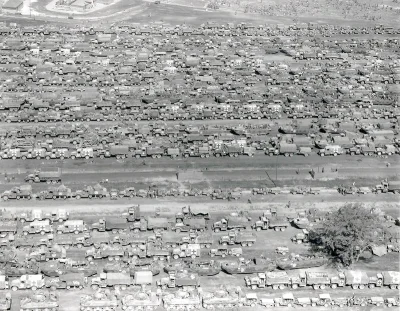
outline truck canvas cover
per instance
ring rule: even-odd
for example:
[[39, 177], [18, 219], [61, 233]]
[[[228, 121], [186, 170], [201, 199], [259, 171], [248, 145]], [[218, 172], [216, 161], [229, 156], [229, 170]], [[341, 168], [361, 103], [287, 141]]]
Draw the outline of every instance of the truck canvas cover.
[[184, 211], [188, 211], [195, 216], [208, 216], [209, 214], [205, 209], [205, 207], [199, 206], [191, 206], [187, 207], [183, 207]]
[[369, 278], [368, 279], [368, 275], [364, 272], [360, 271], [346, 271], [345, 274], [347, 284], [360, 284], [367, 283]]
[[148, 226], [151, 227], [163, 227], [167, 225], [168, 225], [169, 222], [168, 218], [163, 218], [149, 217], [148, 220]]
[[17, 221], [0, 221], [0, 232], [16, 232], [17, 230]]

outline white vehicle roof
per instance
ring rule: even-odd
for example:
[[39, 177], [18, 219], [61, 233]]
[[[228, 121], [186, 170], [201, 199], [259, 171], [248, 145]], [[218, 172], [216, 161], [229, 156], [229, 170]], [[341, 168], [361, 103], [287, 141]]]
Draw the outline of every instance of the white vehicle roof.
[[291, 292], [282, 294], [282, 298], [285, 299], [292, 299], [293, 301], [294, 297], [293, 293], [289, 293]]
[[370, 297], [371, 301], [378, 302], [383, 302], [384, 301], [383, 297], [371, 297], [371, 299]]
[[50, 220], [48, 219], [44, 219], [46, 220], [34, 220], [31, 224], [32, 226], [39, 225], [50, 225]]
[[330, 294], [326, 293], [321, 293], [323, 294], [319, 294], [319, 298], [322, 299], [331, 299]]
[[83, 220], [66, 220], [64, 223], [64, 225], [68, 226], [69, 225], [83, 225], [84, 221], [83, 223]]
[[286, 271], [276, 271], [272, 272], [267, 272], [267, 277], [270, 278], [275, 278], [284, 277], [288, 275]]
[[246, 293], [246, 298], [249, 299], [258, 299], [257, 293]]
[[300, 297], [302, 298], [297, 298], [297, 301], [301, 303], [308, 303], [306, 302], [310, 303], [311, 301], [309, 297]]

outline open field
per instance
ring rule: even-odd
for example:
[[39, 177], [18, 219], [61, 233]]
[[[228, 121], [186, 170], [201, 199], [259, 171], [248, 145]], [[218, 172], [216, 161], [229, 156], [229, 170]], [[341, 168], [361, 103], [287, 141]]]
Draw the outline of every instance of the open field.
[[[216, 22], [252, 22], [258, 24], [291, 24], [295, 22], [310, 22], [353, 25], [365, 25], [379, 23], [397, 25], [400, 21], [400, 10], [397, 4], [388, 0], [384, 2], [374, 0], [346, 1], [317, 0], [309, 1], [287, 0], [278, 2], [265, 0], [261, 1], [220, 0], [214, 1], [189, 1], [172, 0], [155, 5], [154, 1], [140, 0], [131, 1], [121, 0], [92, 12], [76, 13], [73, 20], [68, 20], [68, 12], [63, 13], [45, 9], [52, 0], [40, 0], [30, 4], [31, 8], [32, 18], [28, 14], [20, 21], [29, 23], [29, 19], [65, 23], [85, 23], [86, 19], [95, 22], [113, 23], [118, 21], [151, 22], [168, 22], [172, 24], [179, 23], [198, 25], [205, 21]], [[211, 3], [215, 3], [219, 8], [218, 10], [204, 8]]]

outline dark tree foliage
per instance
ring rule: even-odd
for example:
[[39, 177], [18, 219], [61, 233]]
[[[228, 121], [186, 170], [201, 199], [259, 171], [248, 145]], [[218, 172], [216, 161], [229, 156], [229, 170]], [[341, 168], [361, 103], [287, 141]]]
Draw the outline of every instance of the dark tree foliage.
[[341, 261], [343, 265], [350, 266], [359, 260], [361, 254], [375, 245], [379, 245], [386, 242], [389, 237], [389, 234], [382, 221], [376, 214], [372, 213], [362, 205], [356, 204], [357, 205], [348, 204], [343, 206], [336, 211], [330, 214], [318, 230], [314, 230], [310, 236], [311, 245], [314, 250], [318, 250], [324, 252], [332, 257]]

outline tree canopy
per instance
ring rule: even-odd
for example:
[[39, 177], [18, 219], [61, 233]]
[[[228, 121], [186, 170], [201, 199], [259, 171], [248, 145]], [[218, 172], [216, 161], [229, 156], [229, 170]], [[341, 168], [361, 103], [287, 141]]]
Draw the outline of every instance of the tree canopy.
[[380, 218], [360, 204], [347, 204], [330, 214], [319, 229], [314, 231], [310, 237], [310, 241], [313, 247], [330, 255], [340, 260], [345, 266], [349, 266], [358, 261], [362, 253], [375, 245], [379, 245], [385, 242], [389, 236], [388, 232]]

